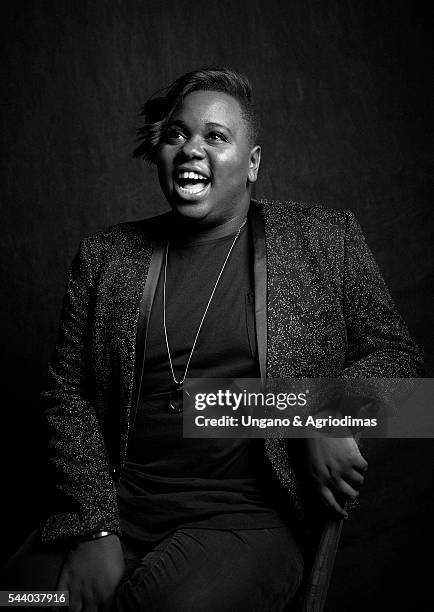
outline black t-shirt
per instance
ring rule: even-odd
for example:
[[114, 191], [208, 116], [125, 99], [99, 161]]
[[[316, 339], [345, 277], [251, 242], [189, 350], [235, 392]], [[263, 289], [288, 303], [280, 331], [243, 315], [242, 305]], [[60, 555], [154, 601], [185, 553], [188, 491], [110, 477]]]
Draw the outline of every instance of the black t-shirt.
[[[270, 483], [270, 474], [264, 464], [262, 440], [246, 439], [183, 439], [182, 434], [182, 414], [174, 412], [168, 407], [168, 396], [175, 388], [169, 364], [163, 324], [163, 269], [159, 280], [149, 322], [143, 378], [137, 413], [127, 453], [127, 461], [119, 489], [119, 505], [123, 532], [129, 536], [145, 541], [160, 539], [181, 526], [238, 529], [282, 526], [281, 503], [277, 493]], [[252, 270], [248, 229], [245, 225], [235, 245], [219, 282], [199, 335], [188, 371], [187, 377], [228, 378], [251, 378], [259, 376], [255, 330]], [[166, 289], [166, 324], [171, 356], [177, 380], [182, 379], [200, 321], [217, 278], [234, 238], [234, 234], [222, 238], [201, 242], [171, 243], [169, 248]]]

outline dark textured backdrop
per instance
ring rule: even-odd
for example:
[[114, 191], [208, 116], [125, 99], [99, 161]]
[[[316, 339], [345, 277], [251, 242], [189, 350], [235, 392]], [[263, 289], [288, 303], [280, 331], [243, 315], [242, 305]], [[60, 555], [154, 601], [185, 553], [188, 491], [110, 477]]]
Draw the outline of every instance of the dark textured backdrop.
[[[428, 13], [415, 3], [306, 0], [292, 2], [274, 0], [175, 2], [137, 0], [44, 0], [2, 4], [3, 109], [2, 258], [1, 344], [4, 351], [3, 415], [8, 415], [6, 427], [2, 426], [2, 498], [7, 522], [3, 522], [2, 547], [5, 556], [37, 521], [41, 511], [43, 468], [37, 400], [53, 345], [67, 266], [82, 236], [116, 222], [149, 216], [166, 208], [152, 170], [131, 159], [139, 106], [148, 95], [184, 72], [208, 63], [228, 64], [250, 75], [263, 119], [263, 163], [256, 196], [322, 202], [333, 207], [354, 209], [401, 311], [423, 351], [431, 374], [433, 361], [433, 232], [431, 156], [432, 128], [432, 31]], [[432, 443], [426, 440], [370, 443], [371, 470], [360, 509], [346, 525], [329, 602], [330, 611], [385, 609], [379, 600], [384, 596], [395, 609], [425, 609], [421, 552], [432, 529]]]

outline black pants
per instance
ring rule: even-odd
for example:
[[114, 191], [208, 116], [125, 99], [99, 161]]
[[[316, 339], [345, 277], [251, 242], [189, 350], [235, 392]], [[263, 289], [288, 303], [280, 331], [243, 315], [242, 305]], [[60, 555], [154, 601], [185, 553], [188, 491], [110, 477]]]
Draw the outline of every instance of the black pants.
[[[303, 570], [303, 557], [299, 547], [288, 528], [275, 528], [252, 530], [218, 530], [185, 528], [177, 531], [155, 545], [146, 545], [124, 538], [122, 542], [126, 566], [125, 574], [116, 592], [113, 610], [120, 612], [144, 611], [149, 612], [228, 612], [243, 609], [253, 612], [276, 612], [284, 610], [293, 597], [301, 581]], [[67, 552], [63, 545], [41, 545], [38, 541], [38, 533], [34, 532], [19, 551], [13, 556], [2, 573], [1, 589], [6, 590], [54, 590]]]

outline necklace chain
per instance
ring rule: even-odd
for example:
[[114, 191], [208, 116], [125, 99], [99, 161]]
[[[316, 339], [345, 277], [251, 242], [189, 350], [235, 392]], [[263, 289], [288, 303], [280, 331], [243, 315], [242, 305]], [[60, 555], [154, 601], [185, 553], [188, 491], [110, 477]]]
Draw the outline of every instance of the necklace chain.
[[186, 378], [191, 359], [194, 352], [199, 335], [204, 321], [219, 282], [233, 249], [242, 229], [246, 223], [247, 219], [245, 219], [239, 228], [234, 238], [215, 283], [203, 314], [198, 327], [190, 353], [188, 358], [183, 377], [179, 380], [176, 379], [169, 345], [166, 321], [166, 290], [167, 266], [169, 246], [169, 242], [167, 243], [165, 253], [163, 292], [163, 322], [165, 338], [170, 367], [173, 380], [178, 387], [182, 387], [183, 384]]

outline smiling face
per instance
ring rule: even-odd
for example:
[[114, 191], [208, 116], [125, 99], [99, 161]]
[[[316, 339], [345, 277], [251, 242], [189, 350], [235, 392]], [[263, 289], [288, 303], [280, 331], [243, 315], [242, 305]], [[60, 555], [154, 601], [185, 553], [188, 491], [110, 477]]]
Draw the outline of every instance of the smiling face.
[[204, 225], [216, 226], [237, 218], [243, 219], [247, 212], [250, 200], [251, 184], [256, 181], [260, 160], [260, 147], [250, 145], [248, 128], [238, 101], [227, 93], [201, 90], [190, 93], [174, 111], [164, 131], [158, 148], [156, 161], [161, 188], [172, 209], [186, 220], [190, 219]]

